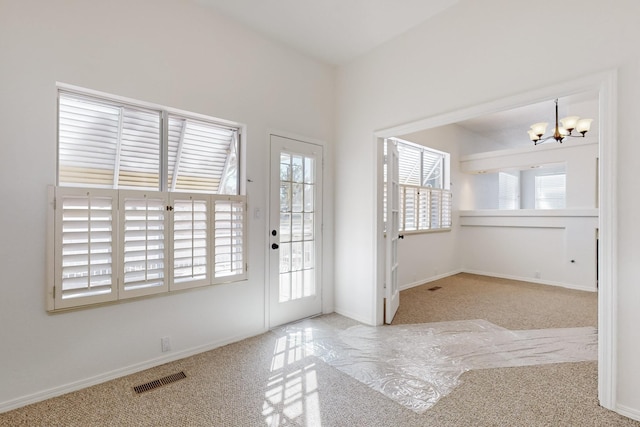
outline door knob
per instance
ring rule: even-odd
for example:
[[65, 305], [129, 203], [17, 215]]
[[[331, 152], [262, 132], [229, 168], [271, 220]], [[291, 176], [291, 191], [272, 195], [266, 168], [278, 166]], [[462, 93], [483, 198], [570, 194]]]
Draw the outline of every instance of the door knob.
[[274, 250], [279, 248], [279, 245], [275, 243], [274, 242], [271, 246], [272, 250], [273, 248]]

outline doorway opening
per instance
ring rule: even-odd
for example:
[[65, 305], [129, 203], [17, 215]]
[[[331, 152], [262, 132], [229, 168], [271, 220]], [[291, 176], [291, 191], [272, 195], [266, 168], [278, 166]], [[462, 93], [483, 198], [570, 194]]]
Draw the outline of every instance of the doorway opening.
[[386, 257], [384, 239], [384, 227], [382, 211], [383, 190], [382, 162], [383, 158], [382, 147], [384, 139], [406, 135], [524, 106], [546, 100], [558, 98], [558, 94], [567, 96], [583, 92], [596, 91], [598, 96], [599, 133], [598, 137], [599, 149], [598, 186], [597, 205], [599, 210], [598, 225], [599, 234], [598, 245], [598, 268], [597, 272], [598, 290], [598, 339], [599, 343], [598, 366], [598, 392], [600, 403], [604, 408], [613, 409], [615, 386], [614, 370], [615, 364], [615, 348], [614, 343], [616, 334], [614, 302], [615, 288], [614, 274], [615, 238], [614, 234], [615, 210], [615, 151], [616, 143], [614, 130], [616, 97], [615, 72], [608, 72], [532, 92], [453, 112], [428, 118], [375, 133], [376, 153], [376, 180], [377, 184], [376, 203], [377, 228], [375, 252], [377, 260], [376, 281], [377, 286], [376, 323], [381, 324], [384, 318], [385, 276]]

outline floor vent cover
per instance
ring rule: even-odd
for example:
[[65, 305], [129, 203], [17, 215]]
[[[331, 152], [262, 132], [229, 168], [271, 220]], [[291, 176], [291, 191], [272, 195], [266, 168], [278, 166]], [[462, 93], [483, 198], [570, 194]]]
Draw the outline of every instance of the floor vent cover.
[[435, 286], [431, 288], [428, 288], [429, 291], [435, 291], [440, 289], [443, 288], [439, 286]]
[[148, 391], [155, 389], [182, 379], [186, 378], [186, 374], [182, 371], [177, 373], [140, 385], [134, 387], [134, 391], [139, 394]]

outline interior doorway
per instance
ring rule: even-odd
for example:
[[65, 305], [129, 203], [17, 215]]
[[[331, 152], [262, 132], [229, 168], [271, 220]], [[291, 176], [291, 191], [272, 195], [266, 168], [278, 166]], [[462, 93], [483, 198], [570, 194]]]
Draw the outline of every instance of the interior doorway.
[[613, 409], [615, 390], [614, 370], [616, 357], [614, 344], [616, 335], [616, 315], [613, 304], [616, 284], [614, 280], [615, 230], [615, 153], [616, 143], [614, 131], [616, 96], [615, 72], [613, 71], [503, 99], [450, 113], [431, 117], [404, 125], [375, 132], [376, 150], [377, 154], [375, 166], [377, 181], [376, 201], [377, 205], [376, 259], [377, 257], [376, 284], [377, 304], [375, 316], [376, 323], [381, 324], [384, 318], [384, 299], [385, 295], [384, 280], [386, 261], [384, 237], [384, 227], [382, 211], [383, 189], [382, 165], [383, 163], [382, 146], [384, 139], [412, 133], [445, 125], [554, 98], [561, 94], [567, 95], [584, 91], [597, 90], [599, 97], [599, 117], [600, 121], [599, 144], [598, 204], [599, 208], [598, 273], [598, 336], [599, 342], [598, 387], [600, 404], [606, 408]]

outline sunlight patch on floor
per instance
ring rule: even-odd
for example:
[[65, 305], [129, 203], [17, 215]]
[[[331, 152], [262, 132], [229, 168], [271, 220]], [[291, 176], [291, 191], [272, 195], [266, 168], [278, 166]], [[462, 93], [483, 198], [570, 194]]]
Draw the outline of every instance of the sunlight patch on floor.
[[285, 371], [287, 367], [312, 355], [313, 328], [304, 328], [277, 338], [271, 363], [271, 369], [272, 375], [269, 379], [262, 412], [267, 426], [274, 427], [299, 423], [303, 421], [305, 425], [321, 426], [319, 397], [317, 392], [318, 380], [314, 362], [290, 372]]

